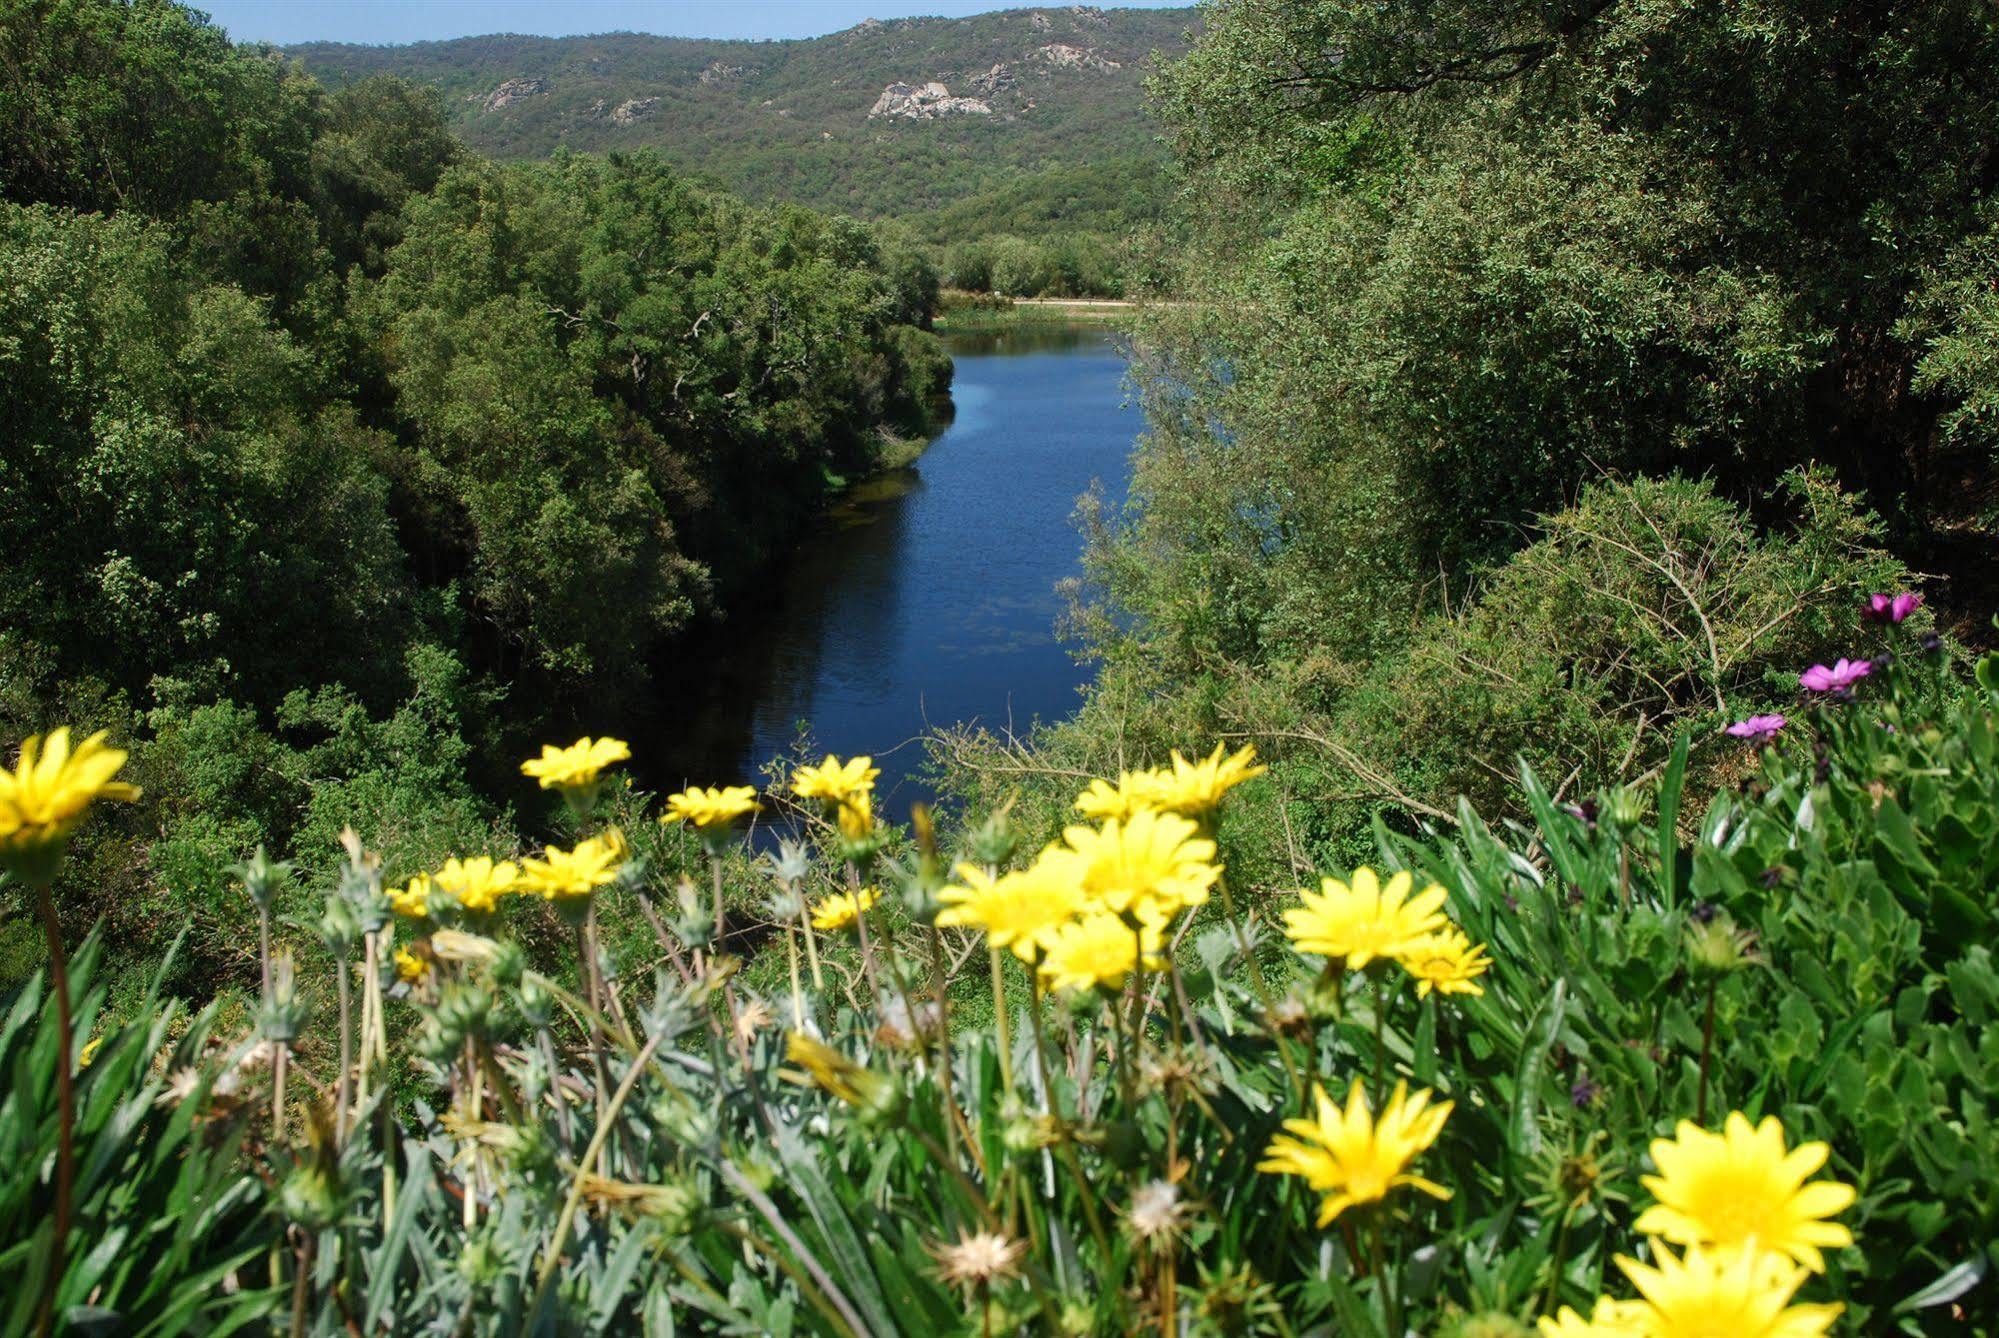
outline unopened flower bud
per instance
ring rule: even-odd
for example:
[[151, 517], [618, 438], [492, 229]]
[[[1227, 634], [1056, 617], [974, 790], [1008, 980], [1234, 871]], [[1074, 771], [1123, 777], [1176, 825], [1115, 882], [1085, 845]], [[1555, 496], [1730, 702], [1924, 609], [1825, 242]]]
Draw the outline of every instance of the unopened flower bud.
[[328, 897], [325, 910], [316, 927], [318, 936], [332, 954], [340, 958], [346, 958], [361, 933], [360, 918], [353, 905], [339, 895]]
[[331, 1174], [316, 1163], [307, 1162], [294, 1168], [281, 1187], [279, 1201], [281, 1211], [287, 1219], [312, 1230], [327, 1228], [339, 1219], [340, 1209], [338, 1188]]
[[506, 1261], [502, 1252], [489, 1237], [483, 1235], [468, 1242], [462, 1249], [456, 1264], [459, 1274], [477, 1289], [481, 1289], [497, 1281], [505, 1267]]
[[481, 1034], [491, 1013], [492, 1001], [490, 994], [481, 985], [460, 981], [450, 981], [443, 988], [435, 1011], [441, 1027], [462, 1037]]
[[550, 1026], [553, 1015], [553, 997], [544, 985], [535, 979], [526, 979], [520, 984], [517, 995], [521, 1015], [530, 1027], [541, 1029]]
[[1643, 795], [1637, 788], [1625, 786], [1612, 790], [1607, 797], [1606, 818], [1619, 829], [1628, 831], [1638, 826], [1645, 818]]
[[268, 911], [278, 890], [289, 877], [292, 867], [288, 862], [270, 860], [264, 847], [259, 844], [248, 861], [230, 868], [229, 872], [243, 883], [245, 891], [260, 910]]
[[1720, 975], [1735, 972], [1755, 964], [1754, 938], [1751, 933], [1738, 929], [1732, 920], [1725, 913], [1717, 914], [1705, 923], [1694, 923], [1689, 926], [1686, 943], [1690, 967], [1699, 974]]
[[430, 1062], [441, 1067], [450, 1065], [456, 1058], [463, 1041], [463, 1034], [450, 1031], [437, 1016], [425, 1017], [417, 1032], [414, 1043], [417, 1053]]
[[970, 836], [967, 846], [973, 862], [996, 868], [1004, 868], [1011, 860], [1019, 847], [1019, 838], [1011, 824], [1008, 811], [1004, 808], [991, 814]]
[[802, 881], [809, 873], [811, 865], [810, 852], [803, 843], [781, 839], [777, 855], [767, 855], [766, 859], [771, 863], [774, 875], [781, 882], [791, 884]]

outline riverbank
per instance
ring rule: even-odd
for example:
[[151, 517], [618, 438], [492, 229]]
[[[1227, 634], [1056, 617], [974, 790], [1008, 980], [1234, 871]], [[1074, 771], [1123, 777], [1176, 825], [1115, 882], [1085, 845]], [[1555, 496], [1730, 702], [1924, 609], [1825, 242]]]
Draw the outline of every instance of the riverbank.
[[935, 324], [940, 331], [979, 331], [1031, 324], [1110, 324], [1134, 312], [1138, 304], [1126, 299], [1088, 298], [1015, 298], [989, 294], [946, 292]]

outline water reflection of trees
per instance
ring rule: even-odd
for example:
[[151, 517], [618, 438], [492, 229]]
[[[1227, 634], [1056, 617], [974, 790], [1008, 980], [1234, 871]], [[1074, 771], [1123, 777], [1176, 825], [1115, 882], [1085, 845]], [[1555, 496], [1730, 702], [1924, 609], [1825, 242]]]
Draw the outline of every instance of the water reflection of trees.
[[1023, 323], [984, 329], [949, 330], [944, 335], [946, 346], [954, 356], [978, 356], [1071, 351], [1099, 346], [1112, 331], [1109, 326], [1098, 324]]

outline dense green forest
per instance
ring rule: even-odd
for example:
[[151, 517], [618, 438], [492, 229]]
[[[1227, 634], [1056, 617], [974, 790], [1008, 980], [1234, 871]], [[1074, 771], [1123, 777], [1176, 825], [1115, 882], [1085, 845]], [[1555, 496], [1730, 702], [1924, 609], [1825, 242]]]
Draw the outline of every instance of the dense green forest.
[[[148, 801], [103, 839], [89, 874], [97, 884], [156, 893], [203, 924], [185, 969], [212, 987], [241, 966], [208, 908], [225, 867], [257, 843], [322, 852], [342, 823], [421, 857], [506, 820], [504, 772], [530, 703], [537, 727], [573, 702], [640, 691], [647, 662], [678, 634], [720, 613], [826, 496], [927, 430], [950, 367], [927, 328], [937, 282], [924, 262], [858, 223], [698, 188], [651, 152], [497, 166], [461, 145], [434, 93], [384, 77], [330, 91], [278, 55], [236, 46], [193, 11], [161, 0], [17, 0], [0, 9], [0, 511], [12, 535], [0, 609], [0, 718], [12, 736], [57, 713], [136, 741]], [[158, 905], [79, 893], [64, 905], [82, 926], [111, 906], [114, 953], [161, 947]], [[11, 920], [4, 974], [15, 980], [31, 961]]]
[[[1125, 264], [1135, 232], [1162, 222], [1170, 199], [1167, 146], [1147, 110], [1141, 84], [1157, 59], [1180, 55], [1197, 17], [1192, 9], [1145, 10], [1069, 6], [1012, 10], [960, 19], [925, 18], [873, 21], [823, 37], [797, 41], [724, 42], [621, 33], [562, 38], [497, 35], [388, 47], [313, 42], [287, 49], [330, 86], [385, 73], [440, 90], [451, 126], [475, 150], [500, 159], [538, 159], [562, 149], [598, 151], [654, 148], [677, 166], [756, 201], [796, 203], [864, 219], [891, 220], [932, 258], [952, 286], [1027, 295], [1118, 294], [1150, 277], [1147, 264]], [[933, 80], [981, 110], [919, 116], [870, 115], [889, 85], [924, 86]]]

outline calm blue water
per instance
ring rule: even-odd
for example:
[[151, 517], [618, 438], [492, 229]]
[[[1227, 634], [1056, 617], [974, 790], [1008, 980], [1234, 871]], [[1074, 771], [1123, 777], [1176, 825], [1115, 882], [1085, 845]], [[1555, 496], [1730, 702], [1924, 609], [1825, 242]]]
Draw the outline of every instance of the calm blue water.
[[1101, 479], [1112, 504], [1121, 502], [1139, 411], [1123, 404], [1124, 363], [1106, 336], [1091, 329], [953, 338], [955, 421], [911, 469], [864, 484], [815, 524], [777, 578], [768, 607], [744, 611], [699, 717], [711, 723], [705, 738], [685, 740], [684, 779], [708, 784], [753, 779], [762, 763], [790, 748], [803, 725], [818, 752], [871, 753], [884, 772], [878, 784], [886, 816], [899, 817], [925, 793], [909, 774], [924, 762], [920, 738], [929, 727], [972, 721], [1015, 731], [1074, 710], [1088, 673], [1055, 637], [1056, 583], [1078, 573], [1082, 540], [1071, 519], [1077, 498]]

